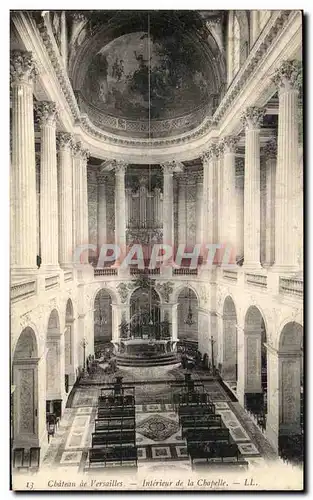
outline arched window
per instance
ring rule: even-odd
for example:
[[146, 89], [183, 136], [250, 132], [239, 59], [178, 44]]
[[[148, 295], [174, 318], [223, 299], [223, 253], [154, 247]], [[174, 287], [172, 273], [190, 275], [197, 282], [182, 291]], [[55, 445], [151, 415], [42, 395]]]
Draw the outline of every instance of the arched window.
[[236, 75], [239, 70], [240, 66], [240, 27], [237, 16], [235, 15], [234, 14], [233, 31], [233, 77]]

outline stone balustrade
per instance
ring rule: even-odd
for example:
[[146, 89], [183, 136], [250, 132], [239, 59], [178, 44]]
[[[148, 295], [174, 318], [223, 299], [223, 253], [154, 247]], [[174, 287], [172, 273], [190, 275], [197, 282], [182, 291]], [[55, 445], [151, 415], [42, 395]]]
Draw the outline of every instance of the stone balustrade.
[[118, 272], [117, 268], [104, 268], [102, 269], [94, 269], [94, 277], [101, 276], [117, 276]]
[[279, 293], [295, 296], [302, 297], [303, 295], [303, 279], [295, 277], [286, 278], [284, 277], [280, 277], [279, 282]]
[[36, 293], [36, 281], [34, 278], [33, 280], [27, 281], [20, 283], [12, 284], [11, 287], [11, 301], [15, 302], [35, 295]]
[[49, 276], [45, 278], [45, 289], [48, 290], [56, 288], [59, 288], [60, 284], [59, 277], [59, 275], [52, 275], [54, 276]]
[[235, 270], [226, 269], [224, 270], [223, 271], [223, 278], [229, 280], [233, 281], [237, 281], [238, 276], [238, 272]]
[[130, 274], [131, 276], [144, 275], [160, 275], [160, 268], [148, 269], [149, 268], [142, 269], [134, 268], [130, 268]]
[[268, 287], [267, 286], [267, 276], [262, 274], [252, 273], [245, 273], [245, 282], [250, 285], [259, 287], [264, 288]]
[[73, 280], [73, 273], [70, 269], [69, 271], [65, 271], [64, 274], [64, 282], [68, 282]]
[[179, 276], [183, 276], [198, 275], [198, 270], [197, 268], [193, 269], [189, 268], [179, 268], [175, 269], [174, 267], [173, 271], [173, 275]]

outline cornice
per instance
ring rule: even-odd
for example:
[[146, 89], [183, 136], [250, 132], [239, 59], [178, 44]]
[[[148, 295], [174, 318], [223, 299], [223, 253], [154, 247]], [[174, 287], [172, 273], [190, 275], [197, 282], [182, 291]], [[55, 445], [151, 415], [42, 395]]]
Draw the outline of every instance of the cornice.
[[79, 127], [90, 136], [108, 145], [121, 146], [135, 148], [159, 148], [186, 144], [204, 137], [221, 123], [227, 111], [231, 108], [234, 101], [260, 63], [266, 56], [267, 50], [279, 36], [286, 24], [289, 18], [294, 11], [279, 11], [273, 13], [268, 31], [264, 30], [264, 40], [261, 35], [259, 42], [252, 49], [247, 59], [234, 80], [212, 118], [206, 117], [200, 125], [192, 131], [168, 138], [148, 139], [138, 139], [122, 137], [116, 135], [107, 133], [96, 127], [89, 119], [87, 115], [81, 114], [72, 88], [68, 77], [63, 67], [62, 61], [56, 49], [55, 41], [51, 39], [53, 36], [48, 29], [43, 19], [39, 23], [37, 20], [37, 28], [45, 46], [61, 88], [75, 121], [77, 127]]

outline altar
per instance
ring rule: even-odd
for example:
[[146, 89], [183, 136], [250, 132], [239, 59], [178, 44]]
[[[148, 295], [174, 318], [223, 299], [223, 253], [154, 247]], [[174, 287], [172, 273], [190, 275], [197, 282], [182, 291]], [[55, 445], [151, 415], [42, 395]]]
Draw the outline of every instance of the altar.
[[163, 354], [175, 352], [176, 346], [176, 342], [169, 340], [162, 340], [139, 338], [133, 338], [129, 339], [120, 341], [119, 352], [130, 355], [142, 357], [150, 357], [157, 356]]

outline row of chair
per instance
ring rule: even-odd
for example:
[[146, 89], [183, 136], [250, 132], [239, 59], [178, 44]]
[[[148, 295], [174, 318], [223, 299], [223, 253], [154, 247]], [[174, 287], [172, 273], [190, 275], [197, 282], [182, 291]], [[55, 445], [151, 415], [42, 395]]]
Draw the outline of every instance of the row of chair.
[[38, 469], [40, 464], [40, 447], [32, 447], [28, 450], [25, 450], [25, 448], [13, 448], [13, 467], [17, 469], [24, 468]]

